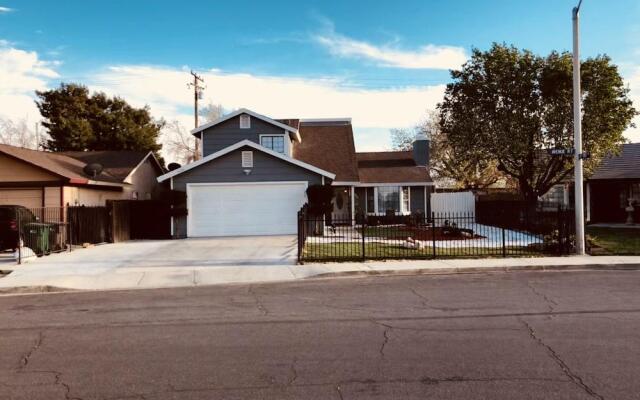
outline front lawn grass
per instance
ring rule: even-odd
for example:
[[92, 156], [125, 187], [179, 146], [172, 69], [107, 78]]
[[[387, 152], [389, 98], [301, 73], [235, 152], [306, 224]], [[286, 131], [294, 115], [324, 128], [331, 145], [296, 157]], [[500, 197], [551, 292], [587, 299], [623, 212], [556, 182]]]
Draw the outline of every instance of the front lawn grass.
[[[349, 261], [362, 259], [362, 243], [353, 243], [337, 242], [335, 243], [307, 243], [304, 247], [303, 258], [307, 261]], [[365, 253], [368, 259], [428, 259], [433, 258], [433, 248], [429, 246], [418, 249], [408, 249], [396, 244], [368, 242], [365, 245]], [[436, 248], [436, 258], [462, 258], [503, 257], [502, 247], [493, 248], [464, 246], [454, 248]], [[537, 256], [541, 253], [526, 247], [509, 246], [507, 250], [507, 256]]]
[[[619, 228], [597, 227], [587, 226], [586, 231], [592, 244], [603, 250], [604, 254], [613, 255], [619, 255], [640, 254], [640, 229], [632, 228]], [[603, 254], [595, 248], [593, 254]]]

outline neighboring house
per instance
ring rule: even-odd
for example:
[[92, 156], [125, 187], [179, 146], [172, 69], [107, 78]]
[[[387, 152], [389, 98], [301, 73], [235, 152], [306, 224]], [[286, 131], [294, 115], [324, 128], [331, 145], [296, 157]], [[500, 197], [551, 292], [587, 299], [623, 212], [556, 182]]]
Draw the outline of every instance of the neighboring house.
[[246, 109], [242, 109], [192, 130], [193, 134], [201, 140], [202, 159], [160, 176], [159, 182], [169, 181], [171, 189], [186, 193], [186, 216], [172, 219], [173, 237], [281, 234], [294, 234], [297, 229], [297, 211], [307, 202], [306, 189], [313, 184], [330, 184], [334, 186], [334, 202], [333, 222], [350, 224], [357, 213], [377, 214], [427, 212], [432, 185], [428, 170], [429, 143], [425, 136], [418, 138], [413, 151], [369, 153], [356, 153], [351, 122], [349, 118], [329, 119], [297, 119], [275, 120]]
[[619, 155], [605, 158], [591, 177], [587, 180], [586, 195], [587, 208], [586, 213], [587, 220], [591, 222], [624, 223], [627, 217], [626, 209], [630, 199], [635, 207], [635, 221], [640, 223], [640, 143], [623, 144]]
[[[158, 184], [157, 179], [165, 171], [151, 152], [121, 151], [69, 152], [49, 152], [32, 150], [8, 145], [0, 145], [0, 204], [22, 205], [28, 207], [59, 207], [67, 205], [83, 205], [90, 206], [105, 205], [106, 200], [135, 199], [155, 199], [161, 196], [162, 186]], [[96, 168], [87, 167], [90, 163]]]

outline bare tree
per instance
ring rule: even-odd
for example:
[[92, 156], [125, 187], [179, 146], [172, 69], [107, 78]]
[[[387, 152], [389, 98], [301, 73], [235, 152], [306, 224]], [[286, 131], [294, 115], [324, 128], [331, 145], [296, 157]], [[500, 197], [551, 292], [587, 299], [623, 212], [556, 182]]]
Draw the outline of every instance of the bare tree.
[[164, 149], [168, 158], [182, 164], [186, 164], [195, 161], [197, 156], [196, 151], [196, 139], [179, 121], [175, 120], [174, 121], [167, 123], [163, 130], [163, 135]]
[[203, 118], [205, 123], [213, 121], [220, 118], [226, 114], [226, 112], [224, 108], [221, 104], [217, 104], [209, 103], [207, 106], [203, 107], [199, 114]]
[[392, 146], [393, 150], [400, 151], [411, 150], [413, 147], [413, 143], [415, 139], [418, 129], [417, 127], [412, 129], [391, 129], [390, 131]]
[[7, 118], [0, 118], [0, 143], [31, 149], [38, 149], [38, 138], [34, 130], [30, 129], [27, 119], [23, 118], [17, 121], [14, 121]]

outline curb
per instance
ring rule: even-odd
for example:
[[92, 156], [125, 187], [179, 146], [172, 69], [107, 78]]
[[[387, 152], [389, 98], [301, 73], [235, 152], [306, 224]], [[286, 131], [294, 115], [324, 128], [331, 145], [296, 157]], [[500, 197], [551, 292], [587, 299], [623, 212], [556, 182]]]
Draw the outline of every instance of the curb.
[[501, 272], [534, 271], [564, 271], [597, 270], [626, 270], [631, 271], [640, 270], [640, 264], [590, 264], [586, 265], [545, 265], [523, 266], [471, 267], [431, 268], [376, 270], [371, 270], [365, 271], [359, 270], [323, 273], [303, 278], [305, 279], [322, 278], [366, 276], [412, 275], [444, 275]]

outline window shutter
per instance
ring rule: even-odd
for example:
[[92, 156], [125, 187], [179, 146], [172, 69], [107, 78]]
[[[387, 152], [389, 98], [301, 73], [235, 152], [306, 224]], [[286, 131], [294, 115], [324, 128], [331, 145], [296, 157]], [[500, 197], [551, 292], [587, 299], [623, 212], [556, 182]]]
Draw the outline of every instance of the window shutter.
[[245, 168], [253, 168], [253, 152], [251, 151], [242, 151], [242, 167]]
[[242, 114], [240, 117], [240, 129], [250, 129], [250, 116], [246, 114]]

